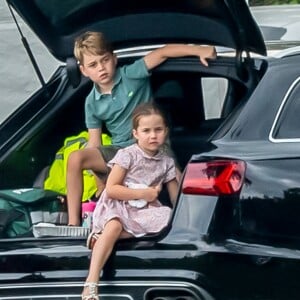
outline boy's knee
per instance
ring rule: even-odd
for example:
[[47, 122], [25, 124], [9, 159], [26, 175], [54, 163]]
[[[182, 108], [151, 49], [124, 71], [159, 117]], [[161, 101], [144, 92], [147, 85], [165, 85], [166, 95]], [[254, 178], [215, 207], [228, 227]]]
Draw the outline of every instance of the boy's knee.
[[81, 150], [78, 150], [74, 151], [69, 155], [67, 164], [68, 168], [80, 167], [82, 165], [83, 159], [82, 151]]

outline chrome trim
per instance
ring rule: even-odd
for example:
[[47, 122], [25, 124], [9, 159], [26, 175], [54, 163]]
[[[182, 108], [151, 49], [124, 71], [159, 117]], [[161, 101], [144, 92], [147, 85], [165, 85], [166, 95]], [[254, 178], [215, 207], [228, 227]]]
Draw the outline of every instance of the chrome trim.
[[[287, 46], [287, 42], [271, 45], [274, 47], [270, 47], [270, 51], [275, 50], [277, 50], [273, 57], [278, 58], [282, 58], [295, 55], [299, 55], [300, 54], [300, 50], [299, 41], [292, 43], [291, 41], [292, 46], [288, 45]], [[279, 45], [281, 45], [283, 50], [279, 50]], [[286, 48], [287, 47], [289, 48]]]
[[[148, 281], [144, 282], [138, 281], [110, 281], [100, 282], [98, 286], [112, 286], [119, 287], [117, 286], [127, 287], [125, 286], [152, 288], [157, 288], [161, 287], [164, 288], [168, 287], [173, 288], [192, 288], [198, 291], [202, 295], [207, 294], [206, 297], [210, 297], [209, 299], [213, 300], [205, 289], [199, 286], [189, 282], [178, 281], [174, 280], [175, 281]], [[83, 287], [83, 283], [80, 282], [71, 284], [67, 282], [64, 283], [54, 284], [43, 284], [39, 283], [26, 285], [27, 284], [15, 284], [4, 286], [6, 285], [0, 285], [0, 293], [1, 295], [1, 290], [14, 290], [24, 288], [28, 289], [33, 288], [39, 288], [37, 289], [46, 288], [60, 288], [64, 287], [68, 288], [73, 287]], [[54, 299], [58, 297], [66, 298], [66, 300], [78, 299], [79, 294], [69, 294], [52, 295], [22, 296], [8, 296], [2, 297], [0, 296], [0, 300], [4, 300], [41, 299]], [[135, 300], [130, 295], [118, 294], [98, 294], [101, 296], [107, 296], [105, 297], [114, 296], [126, 297], [130, 300]]]
[[[152, 286], [154, 285], [159, 286], [182, 287], [186, 287], [194, 284], [173, 280], [175, 281], [148, 281], [144, 282], [138, 281], [134, 280], [136, 281], [101, 281], [98, 286]], [[83, 287], [83, 282], [73, 283], [63, 282], [65, 283], [54, 284], [56, 283], [50, 284], [52, 283], [44, 284], [39, 283], [33, 284], [9, 284], [8, 286], [2, 285], [0, 287], [0, 291], [4, 289], [8, 289], [31, 288], [51, 288], [56, 287], [60, 288], [65, 287]], [[194, 287], [196, 287], [195, 284]]]
[[[275, 118], [270, 131], [269, 136], [269, 140], [274, 143], [283, 143], [290, 142], [288, 143], [300, 142], [300, 138], [285, 138], [279, 139], [273, 138], [274, 130], [279, 118], [285, 104], [291, 93], [295, 87], [299, 82], [300, 81], [300, 77], [298, 77], [291, 85], [288, 90], [278, 110]], [[300, 135], [300, 133], [299, 132], [299, 137]]]
[[[0, 300], [20, 300], [24, 299], [28, 300], [28, 299], [32, 300], [36, 299], [40, 300], [41, 299], [57, 299], [57, 298], [61, 299], [72, 300], [72, 299], [77, 300], [80, 295], [74, 294], [60, 294], [56, 295], [48, 295], [28, 296], [18, 296], [0, 297]], [[99, 296], [104, 297], [114, 297], [115, 300], [115, 297], [122, 297], [122, 299], [126, 300], [135, 300], [130, 295], [116, 294], [99, 294]]]
[[157, 45], [143, 46], [133, 47], [122, 49], [114, 50], [114, 52], [117, 56], [119, 58], [132, 57], [139, 56], [143, 57], [153, 50], [160, 48], [164, 46], [164, 44], [161, 44]]

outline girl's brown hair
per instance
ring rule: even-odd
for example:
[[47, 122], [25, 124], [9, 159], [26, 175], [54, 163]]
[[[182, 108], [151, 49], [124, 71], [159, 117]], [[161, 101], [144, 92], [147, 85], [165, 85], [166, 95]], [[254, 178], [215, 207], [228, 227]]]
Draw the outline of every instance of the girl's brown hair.
[[132, 116], [132, 128], [136, 130], [139, 125], [139, 121], [141, 117], [146, 116], [153, 115], [153, 114], [161, 116], [166, 127], [168, 127], [167, 120], [164, 113], [163, 112], [160, 108], [159, 106], [152, 102], [150, 103], [146, 103], [138, 105], [134, 110]]

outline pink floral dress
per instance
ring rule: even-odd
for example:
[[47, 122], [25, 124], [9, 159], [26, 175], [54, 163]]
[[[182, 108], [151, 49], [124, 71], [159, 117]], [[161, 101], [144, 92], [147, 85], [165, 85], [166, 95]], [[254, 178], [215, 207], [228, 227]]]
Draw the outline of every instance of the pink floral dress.
[[[100, 197], [93, 214], [93, 231], [98, 233], [102, 231], [106, 223], [111, 219], [118, 218], [123, 225], [124, 230], [136, 237], [140, 237], [148, 233], [156, 233], [163, 229], [168, 223], [171, 212], [170, 208], [161, 204], [158, 199], [148, 204], [142, 208], [137, 208], [132, 206], [126, 201], [109, 198], [105, 189]], [[162, 151], [153, 157], [149, 156], [141, 150], [137, 144], [134, 144], [125, 148], [119, 150], [115, 156], [108, 164], [111, 168], [115, 163], [128, 170], [124, 180], [124, 186], [129, 183], [138, 184], [143, 184], [149, 186], [153, 186], [166, 183], [172, 180], [176, 177], [175, 164], [173, 158], [169, 157]]]

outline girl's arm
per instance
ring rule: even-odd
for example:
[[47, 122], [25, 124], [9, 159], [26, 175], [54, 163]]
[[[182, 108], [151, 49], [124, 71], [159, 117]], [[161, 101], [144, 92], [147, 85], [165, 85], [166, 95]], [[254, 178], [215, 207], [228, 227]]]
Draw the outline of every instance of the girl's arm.
[[127, 170], [116, 164], [112, 168], [107, 180], [106, 186], [107, 196], [113, 199], [128, 201], [128, 200], [143, 199], [149, 202], [151, 202], [158, 198], [158, 195], [160, 191], [159, 187], [151, 187], [144, 189], [135, 189], [129, 188], [123, 185], [123, 183]]
[[176, 178], [174, 178], [174, 179], [166, 183], [169, 196], [173, 206], [174, 207], [176, 203], [178, 191], [178, 182]]
[[149, 71], [159, 65], [169, 58], [181, 57], [188, 56], [198, 56], [201, 62], [204, 66], [208, 66], [207, 59], [212, 59], [216, 58], [216, 51], [215, 47], [211, 46], [190, 45], [186, 44], [169, 44], [160, 48], [159, 48], [152, 51], [144, 57], [144, 61]]

